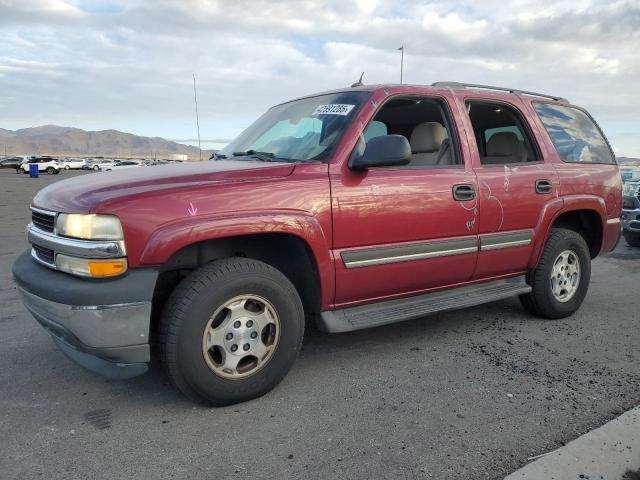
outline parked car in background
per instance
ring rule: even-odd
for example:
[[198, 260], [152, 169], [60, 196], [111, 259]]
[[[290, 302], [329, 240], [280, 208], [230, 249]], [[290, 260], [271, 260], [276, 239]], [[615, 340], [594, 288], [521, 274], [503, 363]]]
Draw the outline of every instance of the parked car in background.
[[129, 160], [125, 160], [123, 161], [115, 161], [110, 165], [101, 168], [101, 170], [107, 171], [127, 169], [128, 168], [133, 168], [145, 166], [143, 163], [137, 161]]
[[57, 159], [50, 157], [31, 157], [25, 162], [21, 164], [20, 169], [24, 174], [29, 173], [29, 166], [32, 164], [38, 164], [38, 172], [45, 172], [48, 174], [58, 174], [62, 168], [59, 163]]
[[151, 166], [166, 165], [171, 163], [170, 161], [164, 160], [147, 160], [143, 162], [142, 163], [146, 166]]
[[40, 191], [32, 201], [32, 221], [26, 229], [31, 248], [17, 258], [12, 271], [24, 304], [72, 360], [111, 378], [128, 378], [147, 372], [153, 344], [173, 385], [191, 399], [211, 405], [225, 405], [258, 397], [275, 387], [286, 375], [302, 346], [307, 316], [326, 332], [346, 332], [419, 318], [434, 313], [519, 296], [523, 307], [535, 316], [550, 319], [568, 318], [581, 306], [589, 288], [592, 259], [615, 248], [620, 237], [622, 180], [611, 147], [590, 114], [562, 98], [507, 88], [443, 82], [431, 86], [401, 85], [362, 86], [302, 97], [271, 108], [218, 154], [218, 160], [135, 170], [57, 182]]
[[20, 166], [26, 161], [25, 157], [11, 157], [0, 160], [0, 169], [14, 169], [17, 173], [21, 173]]
[[114, 162], [113, 160], [107, 160], [103, 159], [99, 160], [95, 159], [91, 164], [90, 169], [97, 171], [109, 169], [113, 166]]
[[623, 204], [622, 215], [623, 235], [628, 245], [634, 247], [640, 247], [640, 177], [627, 180], [623, 187]]
[[83, 169], [83, 168], [86, 164], [86, 160], [82, 159], [74, 158], [65, 158], [59, 161], [63, 169], [67, 170], [72, 169]]

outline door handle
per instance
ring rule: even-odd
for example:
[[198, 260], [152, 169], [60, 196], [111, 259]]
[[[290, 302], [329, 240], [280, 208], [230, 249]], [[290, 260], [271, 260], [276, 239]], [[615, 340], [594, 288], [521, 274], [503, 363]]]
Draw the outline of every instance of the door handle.
[[553, 188], [552, 183], [550, 180], [542, 179], [540, 179], [535, 181], [535, 187], [536, 193], [541, 194], [546, 194], [551, 193]]
[[466, 184], [453, 185], [453, 198], [457, 201], [464, 201], [473, 200], [476, 195], [475, 189], [472, 185]]

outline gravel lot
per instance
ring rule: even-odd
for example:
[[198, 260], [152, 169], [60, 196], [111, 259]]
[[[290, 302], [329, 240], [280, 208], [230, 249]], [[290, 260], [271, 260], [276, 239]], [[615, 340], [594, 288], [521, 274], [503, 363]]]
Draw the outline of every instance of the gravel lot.
[[622, 241], [616, 251], [594, 262], [591, 288], [582, 309], [570, 319], [546, 322], [526, 315], [515, 299], [366, 331], [334, 335], [309, 331], [299, 360], [281, 385], [264, 398], [222, 409], [206, 409], [189, 403], [172, 390], [159, 368], [139, 378], [121, 382], [103, 380], [70, 362], [54, 345], [49, 336], [23, 308], [11, 279], [10, 264], [27, 246], [23, 232], [29, 216], [28, 203], [39, 188], [80, 172], [69, 172], [33, 179], [0, 169], [0, 478], [27, 478], [226, 478], [397, 479], [500, 478], [528, 462], [527, 458], [558, 447], [640, 403], [640, 322], [640, 249], [630, 249]]

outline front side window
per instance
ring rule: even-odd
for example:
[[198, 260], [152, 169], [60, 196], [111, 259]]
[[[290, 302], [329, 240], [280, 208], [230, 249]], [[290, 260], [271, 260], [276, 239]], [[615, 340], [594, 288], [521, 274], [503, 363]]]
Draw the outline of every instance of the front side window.
[[561, 159], [566, 162], [615, 164], [615, 158], [603, 134], [588, 114], [579, 109], [562, 105], [541, 103], [534, 103], [534, 107], [543, 123]]
[[411, 149], [411, 160], [409, 164], [393, 168], [416, 169], [461, 166], [455, 141], [447, 105], [439, 98], [408, 96], [390, 98], [378, 111], [363, 133], [363, 141], [367, 142], [375, 137], [394, 134], [404, 136], [409, 142]]
[[243, 132], [217, 155], [218, 158], [236, 158], [241, 160], [259, 158], [288, 162], [328, 161], [344, 132], [363, 104], [370, 96], [371, 92], [355, 91], [342, 92], [300, 99], [273, 107]]

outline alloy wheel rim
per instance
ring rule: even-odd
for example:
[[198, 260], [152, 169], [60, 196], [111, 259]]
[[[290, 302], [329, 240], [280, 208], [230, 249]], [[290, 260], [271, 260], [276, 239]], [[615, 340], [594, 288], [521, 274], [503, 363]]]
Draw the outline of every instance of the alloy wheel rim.
[[580, 282], [580, 276], [581, 272], [579, 259], [575, 252], [571, 250], [565, 250], [559, 254], [553, 264], [550, 277], [551, 292], [556, 300], [563, 303], [568, 301], [574, 296], [578, 289]]
[[241, 379], [253, 375], [266, 366], [273, 356], [278, 344], [281, 329], [279, 317], [276, 310], [270, 302], [261, 296], [249, 294], [245, 294], [232, 298], [219, 307], [210, 318], [203, 333], [202, 350], [204, 358], [208, 366], [216, 375], [226, 379]]

